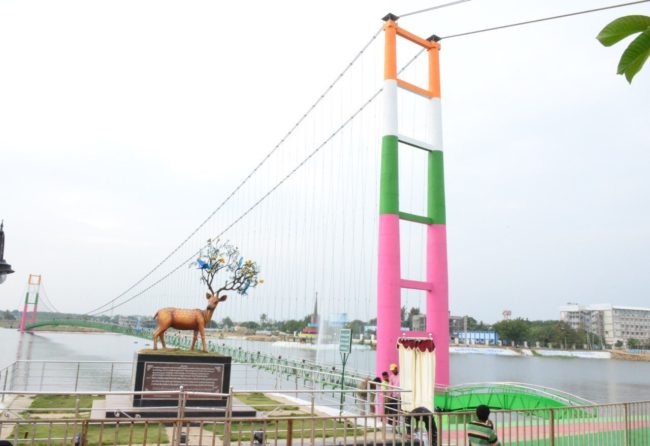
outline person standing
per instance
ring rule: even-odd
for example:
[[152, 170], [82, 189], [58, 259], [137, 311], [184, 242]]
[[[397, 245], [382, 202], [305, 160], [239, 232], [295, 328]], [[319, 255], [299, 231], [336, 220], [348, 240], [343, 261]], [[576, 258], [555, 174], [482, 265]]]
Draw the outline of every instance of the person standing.
[[379, 401], [378, 391], [381, 385], [382, 381], [380, 377], [376, 377], [371, 381], [369, 383], [369, 398], [370, 414], [376, 414], [380, 411], [377, 410], [377, 404]]
[[389, 377], [390, 385], [395, 388], [399, 388], [400, 386], [399, 371], [397, 364], [394, 363], [390, 365], [390, 373]]
[[366, 407], [368, 399], [368, 394], [370, 377], [367, 377], [362, 380], [357, 387], [357, 393], [356, 391], [357, 400], [356, 400], [360, 410], [360, 415], [366, 415], [367, 411]]
[[479, 405], [476, 409], [476, 418], [478, 419], [471, 422], [467, 425], [467, 436], [469, 445], [484, 445], [499, 446], [498, 439], [492, 423], [489, 419], [490, 411], [489, 407], [485, 405]]
[[400, 403], [401, 395], [399, 391], [400, 389], [400, 383], [399, 370], [397, 364], [392, 363], [389, 368], [390, 369], [389, 378], [389, 384], [391, 388], [389, 394], [390, 400], [393, 406], [394, 413], [399, 413], [400, 407]]
[[397, 425], [398, 421], [399, 405], [399, 375], [397, 364], [391, 364], [389, 368], [390, 372], [382, 372], [382, 379], [386, 375], [388, 379], [386, 385], [387, 391], [385, 394], [385, 413], [388, 417], [387, 420], [389, 424]]
[[391, 405], [390, 390], [390, 386], [389, 373], [383, 370], [381, 378], [381, 394], [383, 409], [383, 413], [387, 418], [386, 420], [388, 424], [392, 424], [393, 419], [392, 415], [394, 414], [393, 410], [393, 406]]

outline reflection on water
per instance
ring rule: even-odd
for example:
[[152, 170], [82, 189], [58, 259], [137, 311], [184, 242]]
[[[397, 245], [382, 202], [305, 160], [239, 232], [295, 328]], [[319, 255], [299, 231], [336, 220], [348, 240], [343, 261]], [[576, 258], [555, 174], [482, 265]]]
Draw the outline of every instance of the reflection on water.
[[[451, 384], [492, 381], [512, 381], [530, 383], [559, 389], [598, 402], [612, 402], [650, 400], [650, 362], [567, 358], [514, 357], [462, 354], [451, 355]], [[151, 341], [114, 334], [43, 332], [22, 335], [16, 330], [0, 329], [0, 368], [4, 368], [16, 360], [117, 361], [132, 361], [134, 352], [151, 345]], [[272, 343], [226, 339], [218, 341], [253, 351], [258, 351], [280, 356], [311, 360], [316, 360], [317, 350], [283, 343]], [[348, 366], [352, 369], [371, 374], [375, 361], [375, 351], [355, 348], [349, 358]], [[318, 360], [335, 365], [341, 364], [338, 350], [329, 349], [318, 353]]]
[[134, 352], [145, 347], [145, 345], [151, 345], [150, 341], [116, 334], [104, 333], [87, 333], [42, 332], [21, 334], [18, 330], [4, 329], [0, 328], [0, 368], [3, 368], [18, 360], [83, 360], [90, 361], [94, 360], [115, 361], [132, 361]]

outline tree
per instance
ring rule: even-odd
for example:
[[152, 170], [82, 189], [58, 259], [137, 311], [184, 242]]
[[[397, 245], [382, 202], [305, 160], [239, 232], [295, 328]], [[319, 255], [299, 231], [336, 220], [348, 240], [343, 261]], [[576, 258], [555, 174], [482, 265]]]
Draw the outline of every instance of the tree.
[[347, 324], [347, 328], [351, 329], [352, 333], [353, 334], [357, 335], [359, 334], [363, 334], [364, 332], [365, 325], [363, 321], [356, 319]]
[[[221, 292], [226, 291], [234, 291], [241, 295], [246, 295], [249, 288], [254, 288], [258, 285], [263, 283], [263, 280], [258, 277], [260, 272], [258, 264], [251, 260], [246, 260], [242, 257], [238, 248], [228, 242], [224, 242], [208, 240], [207, 244], [200, 252], [199, 256], [196, 261], [191, 263], [190, 267], [194, 266], [198, 263], [198, 268], [201, 272], [201, 280], [208, 288], [211, 294], [219, 297]], [[214, 291], [213, 287], [213, 283], [218, 273], [223, 270], [227, 271], [229, 275], [221, 287]]]
[[558, 321], [553, 328], [553, 342], [564, 346], [564, 348], [568, 348], [571, 345], [579, 343], [579, 339], [576, 331], [567, 323], [563, 321]]
[[266, 313], [262, 313], [260, 316], [260, 326], [263, 328], [265, 328], [269, 321], [268, 317]]
[[641, 346], [641, 341], [635, 338], [629, 338], [627, 341], [627, 348], [632, 349], [639, 349]]
[[519, 344], [527, 339], [529, 322], [520, 318], [512, 320], [505, 320], [495, 323], [493, 327], [501, 339], [507, 342], [515, 342], [515, 344]]
[[610, 46], [634, 34], [639, 33], [639, 35], [630, 43], [621, 56], [617, 69], [617, 74], [624, 75], [630, 84], [635, 75], [639, 72], [650, 55], [650, 16], [636, 15], [631, 15], [618, 18], [607, 25], [603, 28], [596, 38], [605, 46]]
[[306, 327], [307, 323], [303, 320], [289, 320], [283, 321], [278, 323], [278, 329], [283, 332], [288, 333], [302, 332], [302, 330]]
[[224, 317], [222, 321], [223, 326], [227, 328], [231, 328], [235, 325], [234, 324], [230, 317]]
[[261, 328], [260, 327], [259, 323], [252, 321], [247, 321], [239, 324], [241, 326], [246, 328], [250, 330], [258, 330]]

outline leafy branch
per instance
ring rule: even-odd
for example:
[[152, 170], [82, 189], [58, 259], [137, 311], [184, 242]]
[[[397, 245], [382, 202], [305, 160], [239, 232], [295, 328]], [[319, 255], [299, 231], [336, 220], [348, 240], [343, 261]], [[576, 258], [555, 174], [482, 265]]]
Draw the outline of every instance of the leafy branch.
[[596, 37], [602, 45], [609, 47], [634, 34], [640, 33], [626, 48], [621, 56], [617, 69], [617, 74], [624, 75], [630, 84], [633, 78], [641, 69], [650, 55], [650, 16], [636, 15], [631, 15], [619, 18], [606, 25]]

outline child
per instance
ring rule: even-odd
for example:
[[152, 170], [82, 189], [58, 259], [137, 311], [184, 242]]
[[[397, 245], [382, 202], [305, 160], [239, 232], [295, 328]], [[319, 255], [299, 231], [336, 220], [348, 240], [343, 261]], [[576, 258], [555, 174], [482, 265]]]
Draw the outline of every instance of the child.
[[469, 445], [486, 445], [499, 446], [498, 438], [493, 428], [493, 424], [489, 419], [490, 411], [489, 407], [485, 405], [479, 405], [476, 409], [476, 414], [477, 420], [470, 422], [467, 428]]

